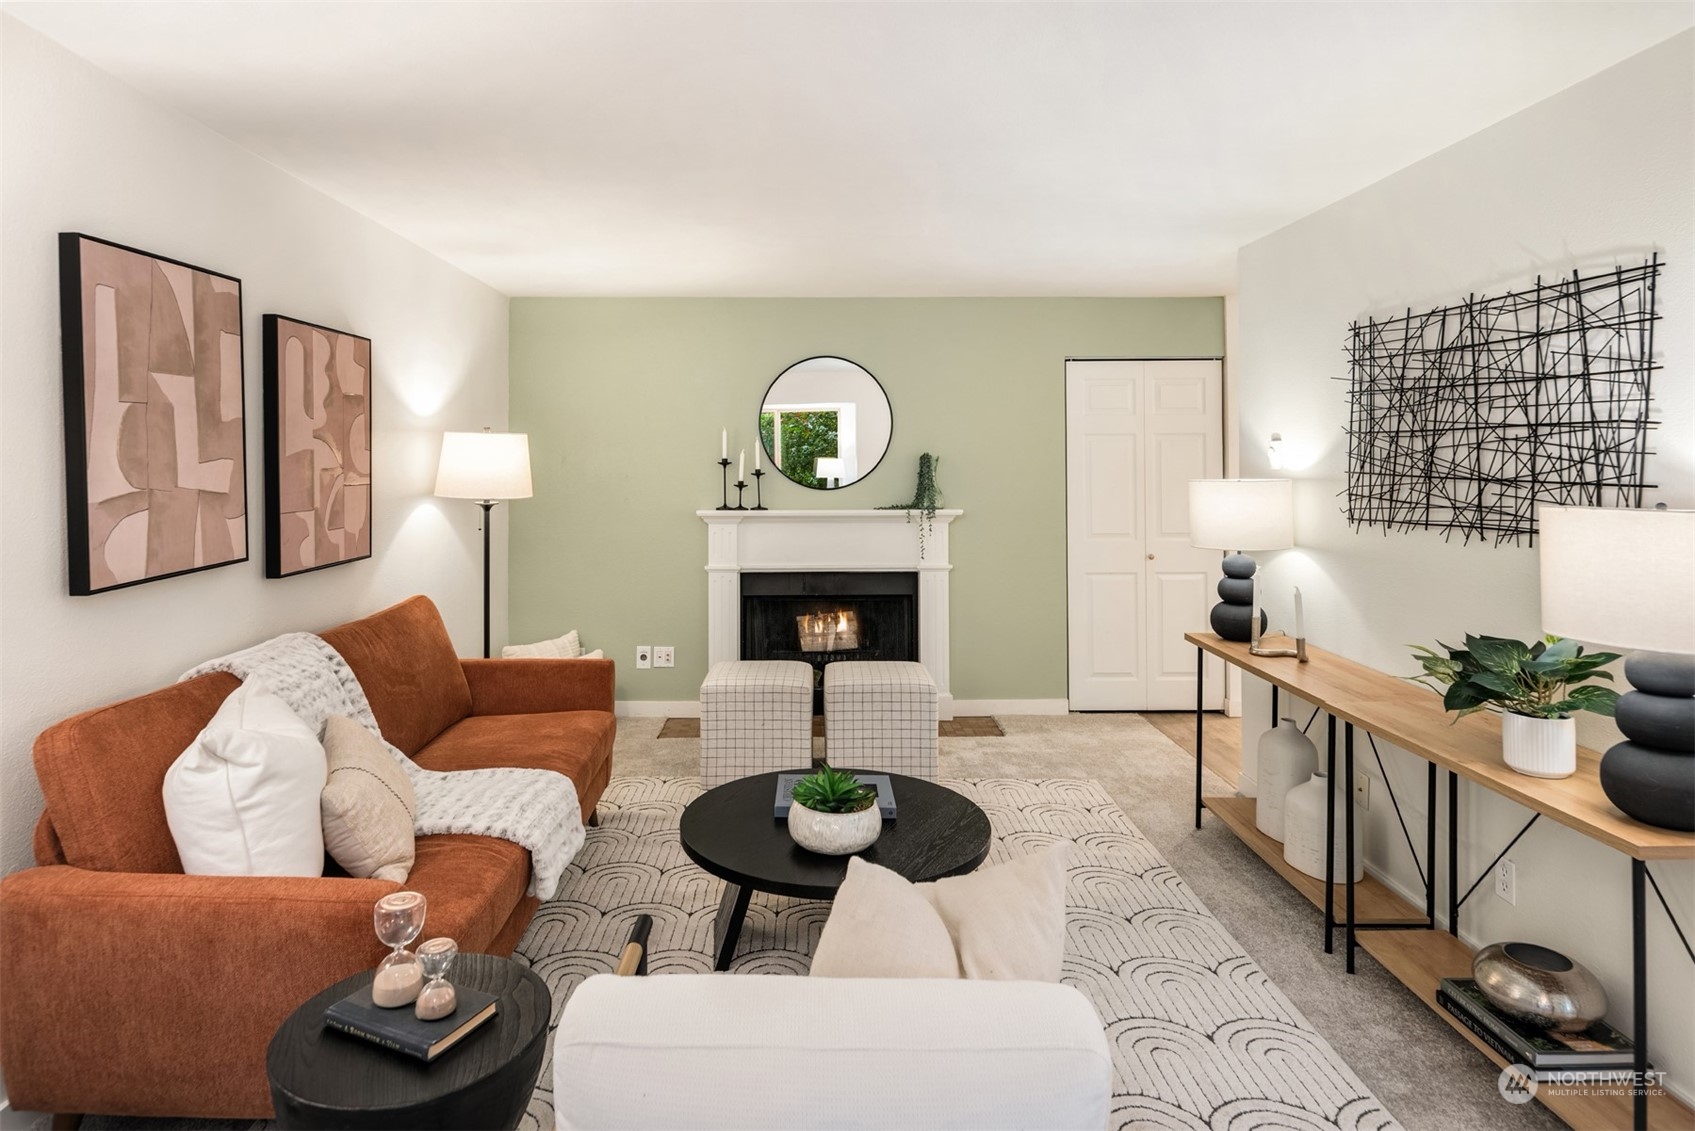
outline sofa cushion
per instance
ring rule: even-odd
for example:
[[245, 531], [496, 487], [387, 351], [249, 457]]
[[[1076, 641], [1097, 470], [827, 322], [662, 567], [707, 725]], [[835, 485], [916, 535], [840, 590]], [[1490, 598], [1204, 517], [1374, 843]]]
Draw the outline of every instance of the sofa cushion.
[[329, 773], [320, 797], [324, 847], [334, 861], [352, 877], [370, 877], [404, 884], [415, 857], [415, 791], [407, 773], [379, 738], [363, 725], [343, 715], [327, 718], [322, 739]]
[[320, 876], [324, 868], [324, 842], [319, 800], [326, 781], [325, 753], [314, 730], [264, 684], [250, 680], [225, 699], [215, 716], [167, 770], [162, 789], [168, 824], [185, 872], [196, 875], [277, 876]]
[[38, 855], [51, 849], [54, 839], [65, 863], [85, 869], [113, 872], [182, 872], [182, 865], [167, 824], [162, 793], [163, 778], [173, 762], [207, 724], [227, 696], [241, 684], [232, 674], [213, 673], [68, 718], [43, 731], [34, 744], [34, 760], [53, 836], [37, 835]]
[[848, 863], [847, 874], [835, 898], [809, 968], [811, 976], [862, 978], [959, 978], [960, 963], [947, 925], [918, 886], [891, 870], [853, 856]]
[[616, 720], [610, 712], [574, 711], [546, 713], [474, 716], [458, 721], [421, 751], [415, 759], [421, 767], [443, 771], [512, 766], [553, 770], [570, 778], [582, 788], [610, 758]]
[[443, 936], [454, 938], [462, 951], [485, 952], [496, 941], [516, 906], [524, 899], [530, 876], [529, 852], [507, 840], [473, 835], [445, 834], [417, 838], [414, 863], [405, 887], [423, 893], [428, 901], [423, 938]]
[[413, 757], [431, 740], [472, 711], [470, 689], [437, 608], [427, 597], [415, 596], [386, 610], [320, 633], [323, 639], [345, 658], [364, 689], [384, 738]]

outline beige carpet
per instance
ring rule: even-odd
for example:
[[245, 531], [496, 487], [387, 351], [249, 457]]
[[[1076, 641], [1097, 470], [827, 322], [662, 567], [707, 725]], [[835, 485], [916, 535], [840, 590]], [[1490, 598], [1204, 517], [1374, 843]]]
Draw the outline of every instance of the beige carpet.
[[[1192, 815], [1193, 760], [1145, 720], [1135, 715], [1090, 714], [1053, 717], [1001, 716], [1005, 738], [943, 738], [939, 775], [948, 778], [1086, 778], [1101, 784], [1268, 975], [1407, 1129], [1414, 1131], [1502, 1131], [1561, 1128], [1565, 1126], [1539, 1105], [1512, 1106], [1499, 1098], [1494, 1067], [1362, 951], [1357, 976], [1345, 975], [1341, 954], [1324, 955], [1320, 914], [1212, 817], [1196, 832]], [[697, 740], [659, 740], [660, 719], [622, 719], [614, 759], [615, 776], [684, 777], [699, 774]], [[1225, 791], [1224, 783], [1214, 776], [1207, 791]]]

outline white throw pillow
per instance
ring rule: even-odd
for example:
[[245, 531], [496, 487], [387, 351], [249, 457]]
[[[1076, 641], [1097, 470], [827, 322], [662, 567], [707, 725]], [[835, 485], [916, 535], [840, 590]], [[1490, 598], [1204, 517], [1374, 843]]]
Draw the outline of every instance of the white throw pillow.
[[162, 791], [167, 820], [186, 874], [322, 876], [325, 852], [319, 802], [326, 778], [326, 757], [314, 731], [263, 685], [249, 680], [229, 695], [207, 726], [167, 770]]
[[575, 658], [580, 659], [604, 659], [604, 654], [603, 650], [597, 649], [592, 651], [583, 653]]
[[559, 637], [530, 644], [508, 645], [502, 648], [502, 658], [580, 658], [583, 652], [577, 630], [572, 630]]
[[323, 745], [329, 772], [320, 799], [325, 850], [350, 876], [404, 883], [415, 860], [415, 793], [409, 777], [382, 741], [364, 726], [345, 716], [332, 716], [326, 721]]
[[952, 936], [963, 977], [973, 979], [1060, 981], [1065, 942], [1065, 887], [1069, 844], [1061, 841], [1044, 850], [976, 872], [915, 886], [934, 906]]
[[889, 869], [853, 857], [833, 904], [810, 967], [813, 976], [855, 978], [909, 977], [914, 978], [959, 978], [959, 964], [947, 926], [916, 886]]

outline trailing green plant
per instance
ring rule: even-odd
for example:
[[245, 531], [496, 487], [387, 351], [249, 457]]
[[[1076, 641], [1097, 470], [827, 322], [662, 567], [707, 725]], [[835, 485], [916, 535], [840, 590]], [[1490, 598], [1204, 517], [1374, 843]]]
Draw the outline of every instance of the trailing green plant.
[[876, 509], [902, 509], [907, 511], [908, 522], [912, 522], [914, 513], [922, 516], [919, 533], [921, 553], [924, 546], [926, 536], [933, 531], [934, 518], [941, 502], [941, 495], [937, 482], [937, 471], [940, 459], [925, 451], [919, 458], [918, 475], [914, 498], [911, 502], [883, 506]]
[[875, 786], [863, 784], [850, 772], [834, 769], [826, 765], [796, 783], [792, 792], [794, 802], [816, 812], [844, 814], [863, 811], [877, 802], [877, 791]]
[[1538, 718], [1562, 718], [1584, 709], [1607, 717], [1614, 714], [1618, 691], [1585, 682], [1598, 679], [1612, 681], [1612, 673], [1600, 669], [1621, 657], [1611, 652], [1586, 653], [1575, 641], [1550, 635], [1532, 645], [1514, 639], [1466, 635], [1464, 649], [1437, 643], [1447, 656], [1420, 644], [1412, 647], [1425, 672], [1409, 679], [1443, 692], [1445, 709], [1457, 712], [1456, 720], [1494, 704], [1511, 713]]

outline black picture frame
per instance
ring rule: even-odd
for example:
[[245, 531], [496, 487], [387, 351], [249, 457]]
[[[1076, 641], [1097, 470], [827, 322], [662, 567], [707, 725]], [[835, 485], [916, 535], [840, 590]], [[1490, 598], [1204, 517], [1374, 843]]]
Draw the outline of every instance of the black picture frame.
[[[332, 346], [338, 338], [363, 344], [364, 380], [362, 411], [368, 463], [373, 457], [372, 403], [375, 385], [373, 370], [374, 345], [368, 337], [288, 315], [267, 312], [262, 319], [262, 383], [264, 466], [265, 575], [268, 580], [292, 577], [367, 560], [374, 555], [374, 468], [368, 468], [358, 483], [341, 485], [344, 492], [348, 485], [364, 487], [366, 502], [364, 552], [306, 565], [293, 565], [288, 561], [283, 528], [284, 514], [305, 512], [284, 511], [283, 394], [283, 336], [290, 326], [330, 337]], [[347, 467], [346, 449], [339, 453], [343, 473]]]
[[[242, 563], [251, 559], [248, 517], [244, 318], [241, 280], [232, 275], [81, 232], [58, 233], [60, 297], [68, 590], [71, 596], [86, 596]], [[211, 422], [230, 455], [217, 457], [211, 464], [230, 459], [227, 492], [197, 489], [190, 554], [195, 555], [219, 535], [215, 525], [209, 530], [199, 509], [208, 494], [239, 498], [239, 523], [224, 530], [241, 535], [239, 551], [219, 559], [176, 568], [168, 564], [152, 572], [154, 558], [181, 561], [181, 546], [156, 546], [153, 522], [149, 521], [140, 577], [112, 567], [109, 557], [93, 557], [120, 525], [140, 513], [151, 513], [157, 495], [185, 491], [179, 483], [168, 487], [138, 486], [124, 469], [124, 429], [149, 428], [145, 415], [140, 426], [129, 421], [133, 410], [149, 404], [155, 381], [153, 335], [160, 327], [150, 300], [143, 372], [144, 400], [123, 399], [124, 350], [114, 341], [114, 372], [119, 383], [112, 404], [120, 407], [102, 426], [111, 432], [109, 449], [104, 438], [91, 443], [100, 396], [90, 395], [99, 374], [91, 373], [88, 338], [99, 329], [89, 326], [99, 311], [86, 308], [85, 295], [102, 284], [84, 278], [91, 246], [112, 266], [115, 252], [141, 262], [124, 264], [130, 274], [147, 271], [148, 288], [158, 285], [153, 272], [166, 277], [161, 265], [189, 272], [190, 302], [195, 301], [194, 277], [233, 283], [233, 316], [227, 312], [219, 334], [234, 333], [236, 416]], [[131, 490], [92, 501], [90, 457], [108, 457]], [[194, 336], [202, 326], [191, 310], [178, 325], [184, 333], [182, 341], [169, 343], [181, 361], [184, 346], [191, 364], [198, 353]], [[210, 284], [204, 296], [209, 307], [230, 306], [229, 291]], [[122, 336], [119, 289], [108, 276], [107, 288], [113, 291], [113, 333]], [[164, 373], [189, 379], [198, 386], [203, 374]], [[176, 413], [162, 394], [158, 411]], [[219, 374], [223, 373], [224, 350], [219, 349]], [[179, 306], [185, 296], [173, 291]], [[196, 442], [202, 441], [196, 420]], [[226, 513], [225, 524], [237, 521]], [[135, 463], [132, 443], [129, 462]]]

